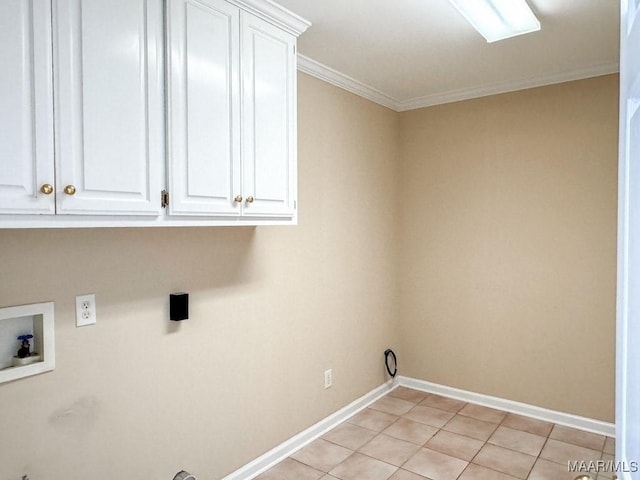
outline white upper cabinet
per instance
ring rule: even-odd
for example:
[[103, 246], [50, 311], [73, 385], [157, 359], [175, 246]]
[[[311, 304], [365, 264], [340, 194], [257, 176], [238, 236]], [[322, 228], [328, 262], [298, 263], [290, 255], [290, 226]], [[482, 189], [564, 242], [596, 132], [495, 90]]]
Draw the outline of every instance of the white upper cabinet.
[[56, 0], [54, 13], [54, 71], [56, 127], [57, 214], [128, 215], [157, 215], [161, 213], [160, 196], [162, 186], [164, 154], [163, 47], [163, 0]]
[[296, 74], [295, 36], [275, 27], [271, 24], [244, 11], [241, 16], [243, 81], [242, 85], [243, 113], [243, 147], [242, 151], [244, 210], [246, 215], [283, 216], [295, 215], [296, 189]]
[[168, 131], [169, 159], [168, 163], [169, 211], [171, 215], [208, 215], [239, 216], [242, 203], [233, 200], [241, 194], [240, 173], [240, 138], [239, 25], [240, 9], [222, 0], [167, 0], [168, 84]]
[[0, 228], [183, 225], [248, 225], [296, 223], [296, 37], [307, 29], [310, 23], [269, 0], [0, 0]]
[[55, 206], [53, 191], [55, 183], [54, 168], [54, 147], [51, 47], [51, 6], [49, 0], [1, 0], [0, 6], [0, 213], [19, 214], [54, 214]]
[[168, 161], [170, 206], [170, 215], [195, 215], [291, 218], [295, 217], [296, 185], [296, 78], [295, 35], [280, 28], [223, 0], [168, 0], [168, 16], [169, 126], [168, 135], [170, 148]]

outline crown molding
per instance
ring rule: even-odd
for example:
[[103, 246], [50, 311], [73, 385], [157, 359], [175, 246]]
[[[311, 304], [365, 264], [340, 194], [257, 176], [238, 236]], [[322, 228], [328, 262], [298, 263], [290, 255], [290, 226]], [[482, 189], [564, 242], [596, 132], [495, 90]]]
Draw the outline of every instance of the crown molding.
[[391, 97], [378, 90], [340, 72], [324, 65], [303, 55], [298, 54], [298, 70], [355, 94], [378, 104], [397, 111], [399, 104], [398, 100]]
[[397, 99], [342, 73], [305, 56], [298, 53], [298, 70], [308, 74], [386, 107], [399, 112], [487, 96], [578, 80], [610, 74], [619, 72], [619, 63], [613, 63], [600, 65], [593, 67], [555, 74], [539, 76], [521, 80], [502, 82], [473, 88], [453, 90], [402, 101]]
[[397, 110], [404, 111], [476, 98], [544, 86], [600, 76], [619, 72], [619, 63], [613, 63], [593, 67], [555, 74], [534, 77], [521, 80], [503, 82], [474, 88], [454, 90], [437, 94], [429, 95], [399, 102]]
[[229, 0], [234, 4], [265, 20], [294, 35], [298, 36], [303, 33], [311, 26], [310, 22], [287, 9], [269, 0]]

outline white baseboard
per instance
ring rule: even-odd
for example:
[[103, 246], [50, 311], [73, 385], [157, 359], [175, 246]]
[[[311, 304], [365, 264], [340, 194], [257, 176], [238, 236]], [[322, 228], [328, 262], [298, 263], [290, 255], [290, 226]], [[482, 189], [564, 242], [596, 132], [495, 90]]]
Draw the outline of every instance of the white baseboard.
[[396, 387], [398, 383], [389, 381], [368, 393], [341, 409], [274, 448], [237, 470], [226, 476], [222, 480], [250, 480], [267, 470], [326, 433], [338, 425], [366, 408]]
[[599, 434], [611, 437], [615, 437], [615, 425], [610, 423], [535, 406], [501, 398], [472, 392], [408, 377], [400, 376], [398, 379], [399, 385], [429, 393], [433, 393], [448, 397], [526, 416], [549, 422]]

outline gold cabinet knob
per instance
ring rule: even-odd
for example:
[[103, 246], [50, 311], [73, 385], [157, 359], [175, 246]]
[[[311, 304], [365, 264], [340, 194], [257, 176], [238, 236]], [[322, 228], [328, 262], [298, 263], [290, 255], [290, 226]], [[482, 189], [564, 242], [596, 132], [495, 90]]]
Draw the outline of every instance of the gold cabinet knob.
[[41, 186], [40, 190], [43, 194], [48, 195], [52, 194], [54, 189], [53, 190], [53, 186], [49, 184], [45, 184]]
[[234, 200], [237, 203], [241, 203], [243, 199], [243, 197], [239, 195], [235, 197]]
[[248, 196], [246, 200], [247, 202], [248, 203], [252, 203], [254, 202], [254, 198], [253, 196], [249, 196], [249, 198]]
[[64, 193], [68, 195], [74, 195], [76, 192], [76, 187], [72, 185], [67, 185], [64, 189]]

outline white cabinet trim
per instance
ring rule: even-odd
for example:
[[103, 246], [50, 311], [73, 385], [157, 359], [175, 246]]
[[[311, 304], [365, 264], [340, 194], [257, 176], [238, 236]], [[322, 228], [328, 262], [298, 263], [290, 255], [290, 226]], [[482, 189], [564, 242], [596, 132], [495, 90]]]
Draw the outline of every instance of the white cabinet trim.
[[303, 33], [311, 26], [310, 22], [285, 8], [269, 0], [228, 0], [229, 2], [254, 15], [273, 24], [277, 27], [292, 34], [297, 37]]
[[[44, 214], [53, 215], [55, 211], [55, 195], [44, 195], [39, 189], [44, 185], [55, 185], [54, 156], [53, 93], [51, 31], [51, 6], [49, 2], [22, 0], [2, 4], [1, 11], [8, 16], [2, 20], [12, 22], [5, 8], [10, 10], [16, 7], [20, 9], [21, 18], [13, 23], [5, 34], [4, 42], [0, 50], [10, 65], [3, 64], [4, 75], [8, 75], [12, 66], [22, 63], [21, 78], [13, 80], [22, 83], [21, 109], [14, 110], [17, 92], [7, 95], [0, 103], [0, 111], [8, 116], [0, 123], [7, 138], [11, 138], [14, 148], [19, 141], [22, 149], [18, 153], [9, 147], [1, 151], [10, 158], [1, 158], [2, 162], [22, 170], [22, 178], [9, 178], [4, 184], [0, 178], [0, 212], [10, 214]], [[19, 30], [22, 36], [18, 44], [8, 42], [8, 37]], [[2, 77], [0, 83], [3, 88], [9, 88], [11, 77]], [[9, 117], [7, 111], [18, 114]], [[5, 99], [8, 104], [5, 108]]]
[[[240, 169], [240, 68], [239, 45], [240, 39], [239, 8], [223, 0], [167, 0], [167, 39], [167, 180], [169, 194], [169, 215], [237, 216], [241, 214], [241, 204], [232, 199], [241, 194]], [[216, 35], [216, 28], [227, 28], [225, 38]], [[205, 81], [199, 75], [205, 72], [217, 76]], [[193, 137], [193, 130], [199, 132], [199, 137]], [[196, 77], [191, 78], [193, 67]], [[199, 23], [200, 31], [196, 32]]]
[[[97, 6], [101, 3], [83, 5], [82, 0], [57, 0], [54, 4], [53, 16], [54, 78], [54, 96], [56, 120], [56, 210], [57, 214], [140, 215], [161, 215], [159, 191], [162, 185], [164, 157], [163, 17], [162, 0], [129, 0], [128, 6], [139, 13], [135, 43], [127, 38], [128, 30], [110, 40], [119, 48], [107, 48], [108, 32], [101, 32], [96, 22], [86, 25], [87, 18], [94, 20], [101, 13]], [[127, 84], [126, 88], [103, 92], [95, 90], [107, 79], [131, 73], [135, 66], [124, 72], [104, 64], [104, 73], [95, 62], [96, 55], [109, 53], [118, 67], [128, 65], [127, 60], [134, 59], [141, 72], [134, 85]], [[111, 145], [114, 151], [108, 159], [118, 160], [120, 165], [131, 165], [129, 170], [120, 170], [107, 164], [103, 151], [111, 152]], [[120, 128], [119, 121], [130, 125], [135, 121], [125, 117], [127, 113], [143, 123], [129, 130]], [[127, 181], [128, 187], [119, 189], [109, 188], [118, 178]], [[69, 196], [63, 191], [67, 185], [75, 187], [75, 194]], [[138, 103], [128, 109], [131, 99]], [[107, 118], [102, 129], [102, 114]], [[125, 153], [120, 144], [130, 147]], [[114, 124], [113, 133], [107, 128]]]
[[[295, 116], [296, 110], [295, 100], [296, 72], [295, 37], [253, 15], [241, 12], [241, 49], [242, 66], [243, 134], [242, 158], [243, 170], [243, 195], [255, 198], [252, 203], [245, 204], [245, 214], [255, 216], [271, 215], [289, 217], [295, 214], [296, 163], [297, 154], [294, 139], [296, 132]], [[256, 53], [260, 48], [264, 54], [270, 50], [270, 61], [266, 64]], [[279, 95], [283, 97], [282, 103], [271, 101]], [[284, 79], [284, 86], [277, 80], [279, 75]], [[274, 103], [283, 108], [272, 108]], [[255, 66], [260, 66], [263, 70], [257, 71]], [[278, 153], [277, 145], [284, 150]]]

